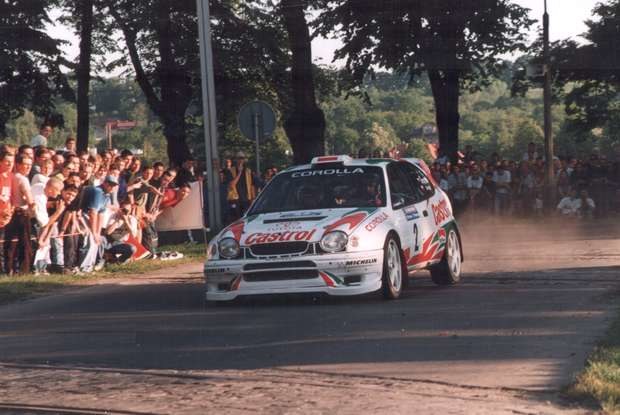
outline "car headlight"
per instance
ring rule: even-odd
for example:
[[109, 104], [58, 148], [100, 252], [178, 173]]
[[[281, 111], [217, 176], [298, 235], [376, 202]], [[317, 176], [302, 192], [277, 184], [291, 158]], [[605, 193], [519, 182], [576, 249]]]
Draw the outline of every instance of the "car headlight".
[[337, 252], [341, 251], [345, 249], [348, 242], [348, 236], [343, 232], [339, 231], [336, 231], [325, 234], [320, 241], [320, 247], [325, 251], [331, 253]]
[[218, 250], [221, 257], [228, 259], [236, 258], [240, 252], [240, 247], [238, 242], [233, 238], [225, 238], [220, 240], [218, 244]]

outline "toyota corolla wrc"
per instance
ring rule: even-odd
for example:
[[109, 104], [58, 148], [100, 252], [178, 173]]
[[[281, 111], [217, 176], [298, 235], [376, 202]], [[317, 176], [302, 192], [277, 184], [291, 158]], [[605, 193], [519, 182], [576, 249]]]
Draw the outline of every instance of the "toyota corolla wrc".
[[356, 295], [381, 290], [386, 299], [398, 298], [413, 272], [428, 268], [434, 282], [441, 285], [456, 284], [461, 277], [462, 249], [460, 234], [447, 196], [434, 181], [425, 163], [417, 159], [352, 159], [347, 156], [324, 156], [314, 158], [310, 164], [290, 168], [275, 176], [253, 203], [246, 215], [223, 230], [209, 243], [204, 272], [206, 284], [206, 300], [211, 301], [231, 300], [239, 296], [282, 293], [324, 293], [337, 296]]

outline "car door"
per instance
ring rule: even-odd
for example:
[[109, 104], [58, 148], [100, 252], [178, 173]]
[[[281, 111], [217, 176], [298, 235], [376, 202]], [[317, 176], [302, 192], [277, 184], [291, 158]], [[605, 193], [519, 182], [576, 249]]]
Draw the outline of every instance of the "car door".
[[409, 270], [415, 269], [412, 265], [417, 256], [422, 252], [422, 246], [423, 238], [428, 232], [425, 218], [422, 210], [425, 206], [421, 203], [422, 201], [420, 193], [412, 185], [413, 181], [408, 177], [411, 173], [406, 166], [414, 167], [408, 163], [402, 162], [392, 162], [387, 168], [392, 207], [394, 211], [394, 223], [401, 239], [401, 243], [407, 265]]
[[412, 228], [412, 234], [411, 257], [408, 262], [410, 270], [422, 268], [433, 262], [436, 254], [436, 247], [434, 241], [437, 229], [432, 211], [432, 201], [435, 194], [435, 190], [432, 184], [419, 168], [408, 162], [403, 161], [399, 163], [401, 169], [407, 177], [415, 199], [416, 201], [413, 206], [404, 209], [404, 213]]

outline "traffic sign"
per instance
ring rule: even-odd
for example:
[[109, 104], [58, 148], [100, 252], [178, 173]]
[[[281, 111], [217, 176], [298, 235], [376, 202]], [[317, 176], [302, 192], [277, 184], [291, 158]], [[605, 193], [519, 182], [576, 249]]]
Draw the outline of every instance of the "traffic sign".
[[238, 124], [240, 129], [244, 136], [251, 140], [257, 140], [261, 143], [272, 135], [276, 127], [276, 118], [275, 113], [270, 105], [262, 101], [253, 101], [244, 105], [240, 110], [238, 118]]
[[270, 105], [262, 101], [253, 101], [244, 105], [240, 110], [238, 118], [238, 124], [240, 129], [244, 136], [251, 140], [255, 140], [256, 150], [256, 173], [260, 175], [260, 151], [259, 144], [272, 135], [275, 130], [276, 124], [276, 118], [275, 113]]

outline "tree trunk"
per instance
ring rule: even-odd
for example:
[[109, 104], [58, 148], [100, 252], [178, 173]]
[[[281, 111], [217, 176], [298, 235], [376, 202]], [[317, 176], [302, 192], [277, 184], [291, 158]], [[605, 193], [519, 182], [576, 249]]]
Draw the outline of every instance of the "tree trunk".
[[325, 154], [325, 119], [323, 111], [319, 108], [316, 102], [313, 72], [310, 35], [307, 23], [305, 19], [305, 2], [298, 0], [283, 0], [281, 6], [292, 55], [291, 82], [291, 87], [293, 98], [292, 108], [285, 120], [284, 127], [292, 147], [295, 165], [309, 162], [312, 157]]
[[458, 162], [459, 134], [459, 123], [460, 119], [459, 108], [459, 74], [457, 70], [429, 70], [428, 73], [435, 105], [436, 113], [436, 120], [439, 136], [439, 152], [440, 156], [447, 156], [452, 163]]
[[79, 0], [78, 7], [78, 12], [80, 16], [80, 23], [81, 27], [80, 34], [80, 51], [78, 67], [76, 71], [77, 83], [77, 147], [78, 151], [87, 150], [89, 142], [89, 99], [90, 75], [92, 48], [93, 14], [93, 0]]
[[167, 150], [169, 161], [172, 166], [180, 166], [191, 154], [186, 141], [186, 130], [185, 111], [190, 101], [191, 91], [187, 82], [187, 74], [176, 62], [174, 55], [172, 42], [175, 35], [171, 27], [172, 11], [172, 0], [159, 0], [156, 7], [158, 17], [155, 29], [157, 35], [159, 56], [160, 60], [157, 71], [159, 79], [161, 99], [160, 104], [162, 115], [161, 120], [164, 125], [164, 133], [167, 143]]
[[186, 141], [186, 123], [184, 113], [171, 113], [161, 119], [163, 126], [163, 132], [167, 142], [167, 152], [171, 166], [181, 166], [184, 161], [188, 159], [191, 154]]
[[159, 94], [144, 68], [137, 47], [137, 35], [134, 29], [123, 20], [122, 12], [115, 8], [113, 3], [109, 1], [110, 12], [123, 31], [130, 59], [136, 74], [136, 79], [146, 98], [147, 104], [163, 125], [163, 132], [167, 142], [167, 152], [171, 166], [180, 166], [191, 154], [186, 141], [186, 129], [185, 112], [191, 99], [191, 89], [186, 71], [178, 65], [174, 58], [172, 40], [175, 35], [170, 25], [172, 0], [159, 0], [156, 4], [157, 17], [155, 30], [160, 61], [157, 65], [157, 75], [159, 79]]

